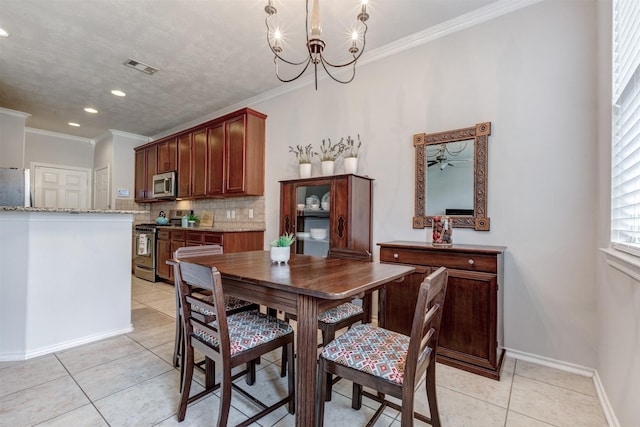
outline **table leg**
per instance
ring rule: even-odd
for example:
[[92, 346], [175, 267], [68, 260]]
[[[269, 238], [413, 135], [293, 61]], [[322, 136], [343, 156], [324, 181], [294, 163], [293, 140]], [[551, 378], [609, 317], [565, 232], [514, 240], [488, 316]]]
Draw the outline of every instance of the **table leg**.
[[317, 330], [318, 302], [316, 298], [304, 295], [298, 295], [297, 310], [297, 339], [296, 394], [296, 426], [315, 426], [315, 413], [317, 374]]

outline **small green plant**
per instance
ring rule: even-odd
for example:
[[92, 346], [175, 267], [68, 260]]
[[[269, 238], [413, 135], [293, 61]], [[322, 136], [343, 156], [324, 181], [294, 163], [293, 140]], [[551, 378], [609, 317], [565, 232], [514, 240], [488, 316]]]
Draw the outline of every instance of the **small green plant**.
[[196, 221], [194, 222], [198, 223], [200, 222], [200, 218], [196, 215], [194, 214], [190, 214], [187, 219], [189, 220], [187, 221]]
[[287, 247], [291, 246], [294, 242], [295, 241], [295, 237], [293, 233], [285, 233], [285, 234], [281, 236], [269, 244], [273, 247]]
[[319, 156], [321, 161], [335, 161], [345, 150], [347, 148], [343, 141], [343, 137], [337, 144], [332, 144], [330, 139], [327, 138], [328, 143], [323, 139], [320, 149], [321, 153], [315, 153]]
[[313, 148], [311, 144], [306, 145], [308, 146], [302, 147], [301, 145], [297, 145], [296, 148], [289, 146], [289, 151], [295, 154], [299, 164], [311, 163], [313, 155], [318, 153], [313, 152]]
[[358, 157], [359, 150], [362, 144], [360, 139], [359, 134], [357, 136], [358, 140], [358, 144], [356, 147], [355, 142], [355, 140], [351, 139], [350, 135], [347, 138], [345, 144], [345, 151], [343, 156], [346, 158], [351, 157]]

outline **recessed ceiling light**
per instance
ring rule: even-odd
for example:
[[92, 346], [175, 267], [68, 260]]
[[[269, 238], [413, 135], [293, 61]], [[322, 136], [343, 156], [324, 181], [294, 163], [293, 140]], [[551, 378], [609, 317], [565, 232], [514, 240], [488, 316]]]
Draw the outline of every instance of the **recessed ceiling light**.
[[83, 109], [85, 110], [83, 111], [94, 114], [98, 113], [98, 110], [94, 108], [88, 107], [87, 107]]
[[111, 93], [116, 96], [122, 97], [126, 96], [126, 93], [122, 92], [124, 91], [116, 90], [112, 90]]
[[10, 34], [5, 30], [1, 28], [0, 29], [0, 37], [9, 37]]
[[80, 127], [80, 124], [73, 122], [69, 122], [68, 125], [75, 127]]

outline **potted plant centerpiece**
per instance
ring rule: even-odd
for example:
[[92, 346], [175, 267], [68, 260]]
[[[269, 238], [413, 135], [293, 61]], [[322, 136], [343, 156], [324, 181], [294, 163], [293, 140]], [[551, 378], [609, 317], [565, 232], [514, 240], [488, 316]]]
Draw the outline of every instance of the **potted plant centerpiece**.
[[270, 255], [272, 262], [277, 262], [278, 264], [281, 262], [287, 263], [290, 257], [290, 246], [295, 242], [295, 237], [293, 233], [286, 233], [279, 237], [270, 244]]
[[345, 144], [343, 143], [344, 137], [336, 144], [332, 144], [330, 139], [327, 138], [328, 143], [323, 139], [320, 149], [321, 152], [318, 155], [321, 161], [322, 175], [333, 175], [334, 171], [335, 160], [343, 153], [346, 148]]
[[358, 158], [359, 150], [362, 144], [358, 133], [358, 146], [355, 145], [355, 140], [348, 136], [345, 143], [346, 148], [343, 155], [344, 159], [344, 167], [345, 173], [355, 174], [357, 171]]
[[302, 178], [309, 178], [311, 175], [311, 164], [312, 158], [314, 154], [313, 149], [311, 144], [306, 145], [308, 146], [302, 147], [301, 145], [297, 145], [296, 148], [289, 146], [289, 151], [295, 153], [296, 157], [299, 164], [300, 176]]

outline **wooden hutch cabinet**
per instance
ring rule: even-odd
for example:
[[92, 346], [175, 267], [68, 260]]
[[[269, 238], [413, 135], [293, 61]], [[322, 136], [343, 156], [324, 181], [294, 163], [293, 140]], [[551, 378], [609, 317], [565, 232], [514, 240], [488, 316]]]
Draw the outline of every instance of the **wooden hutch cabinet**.
[[441, 327], [437, 357], [439, 362], [494, 379], [499, 380], [504, 357], [502, 308], [503, 294], [503, 255], [506, 248], [498, 246], [454, 245], [450, 247], [434, 247], [431, 243], [400, 241], [380, 243], [380, 262], [405, 264], [415, 266], [417, 270], [402, 282], [388, 284], [381, 306], [381, 320], [387, 328], [409, 335], [419, 287], [425, 276], [441, 266], [447, 267], [449, 275]]
[[[280, 208], [280, 233], [296, 233], [296, 241], [291, 249], [296, 253], [320, 256], [330, 256], [332, 250], [358, 258], [369, 259], [372, 249], [372, 199], [373, 179], [350, 174], [281, 181]], [[311, 229], [326, 230], [325, 234], [311, 236]], [[313, 209], [307, 200], [317, 201], [318, 207]], [[304, 205], [304, 210], [297, 207]]]

